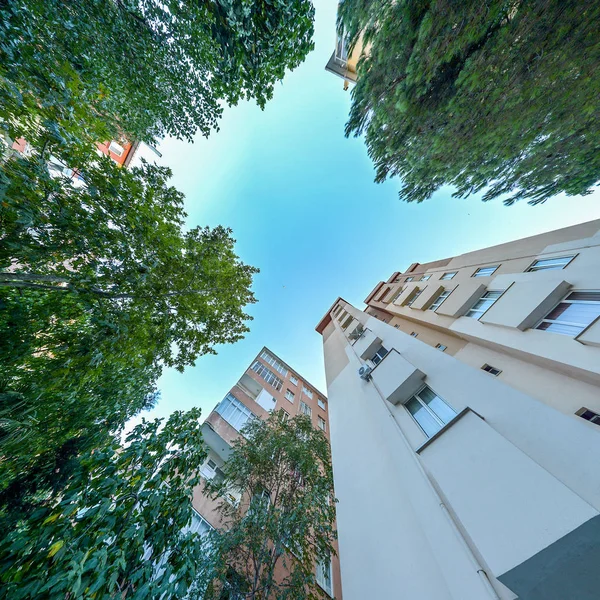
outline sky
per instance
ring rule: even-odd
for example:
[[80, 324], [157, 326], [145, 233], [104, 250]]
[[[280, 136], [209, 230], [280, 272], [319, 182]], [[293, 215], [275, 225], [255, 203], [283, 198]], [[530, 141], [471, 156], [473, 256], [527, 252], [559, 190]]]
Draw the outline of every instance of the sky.
[[173, 411], [200, 407], [206, 417], [240, 377], [261, 348], [266, 345], [316, 387], [326, 393], [321, 337], [314, 328], [339, 295], [359, 308], [376, 283], [416, 262], [427, 262], [590, 220], [600, 218], [600, 191], [585, 197], [557, 197], [535, 208], [524, 203], [507, 208], [499, 201], [483, 203], [477, 195], [465, 200], [451, 198], [451, 189], [441, 190], [423, 204], [409, 204], [398, 199], [399, 181], [374, 184], [374, 171], [363, 140], [343, 136], [352, 95], [343, 90], [343, 80], [323, 70], [334, 48], [337, 0], [316, 0], [315, 49], [300, 67], [288, 74], [263, 112], [251, 101], [225, 110], [219, 130], [206, 139], [199, 136], [193, 143], [168, 139], [160, 145], [161, 162], [173, 170], [172, 184], [185, 193], [189, 226], [222, 224], [233, 229], [238, 254], [244, 262], [260, 268], [253, 289], [259, 302], [248, 309], [254, 318], [245, 339], [235, 344], [215, 348], [219, 354], [202, 357], [182, 374], [168, 369], [159, 381], [162, 399], [146, 417], [165, 417]]

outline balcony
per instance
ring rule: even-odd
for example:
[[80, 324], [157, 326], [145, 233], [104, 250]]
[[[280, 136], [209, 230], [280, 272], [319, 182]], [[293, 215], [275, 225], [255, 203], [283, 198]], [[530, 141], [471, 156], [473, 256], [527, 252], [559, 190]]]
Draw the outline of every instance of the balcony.
[[397, 350], [392, 349], [378, 364], [373, 370], [371, 374], [372, 379], [386, 400], [395, 405], [409, 400], [423, 385], [425, 374], [408, 361]]
[[355, 351], [362, 360], [366, 360], [371, 358], [382, 343], [382, 340], [378, 337], [369, 329], [364, 329], [363, 334], [354, 342], [353, 346]]

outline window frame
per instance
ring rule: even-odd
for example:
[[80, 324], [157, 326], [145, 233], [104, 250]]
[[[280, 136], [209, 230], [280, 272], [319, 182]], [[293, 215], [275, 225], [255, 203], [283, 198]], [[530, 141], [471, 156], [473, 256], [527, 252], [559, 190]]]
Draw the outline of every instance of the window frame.
[[[255, 414], [242, 402], [229, 392], [217, 406], [215, 410], [226, 422], [239, 432], [240, 432], [247, 423], [253, 418], [257, 418]], [[226, 401], [238, 411], [231, 415], [232, 419], [230, 421], [224, 413], [226, 409], [225, 403]], [[239, 413], [246, 416], [244, 421], [239, 427], [238, 419], [233, 419], [233, 416], [239, 416]]]
[[441, 275], [440, 280], [450, 280], [454, 278], [457, 275], [458, 271], [451, 271], [449, 272], [444, 272], [442, 276]]
[[[487, 290], [473, 303], [473, 304], [466, 312], [464, 316], [470, 318], [474, 318], [478, 321], [500, 298], [504, 294], [505, 290]], [[492, 298], [487, 298], [487, 294], [498, 294], [498, 296], [493, 299], [493, 301], [484, 311], [480, 311], [474, 307], [483, 300], [490, 299]], [[475, 314], [470, 313], [478, 313], [480, 312], [479, 316], [476, 317]]]
[[[600, 290], [577, 290], [570, 290], [563, 299], [560, 300], [551, 310], [547, 312], [545, 317], [540, 320], [535, 326], [534, 329], [560, 335], [565, 335], [569, 337], [576, 338], [580, 335], [596, 322], [600, 317], [600, 313], [587, 324], [577, 323], [570, 321], [563, 321], [556, 319], [549, 319], [546, 317], [559, 307], [562, 303], [575, 304], [589, 304], [598, 305], [600, 310]], [[546, 323], [562, 325], [581, 328], [577, 333], [566, 333], [558, 331], [554, 331], [549, 329], [541, 329], [540, 326], [544, 323]], [[586, 293], [593, 293], [598, 294], [599, 299], [596, 301], [573, 300], [569, 301], [568, 299], [572, 294], [581, 292]]]
[[255, 359], [255, 361], [251, 367], [251, 370], [255, 372], [259, 377], [272, 387], [278, 391], [281, 391], [283, 387], [283, 380], [279, 377], [272, 371], [259, 361]]
[[[286, 388], [285, 397], [289, 402], [293, 404], [294, 403], [295, 395], [292, 391]], [[291, 395], [291, 398], [287, 395]]]
[[410, 282], [414, 281], [414, 276], [410, 276], [405, 279], [405, 282]]
[[[389, 350], [388, 350], [382, 345], [379, 346], [379, 347], [370, 359], [372, 363], [376, 366], [389, 354]], [[383, 354], [379, 354], [383, 350]], [[376, 356], [378, 360], [375, 360]]]
[[418, 337], [418, 333], [414, 331], [413, 330], [410, 334], [410, 336], [416, 338]]
[[322, 409], [322, 410], [326, 410], [326, 405], [325, 400], [320, 397], [317, 398], [318, 407]]
[[[317, 584], [328, 595], [333, 598], [334, 596], [333, 586], [333, 582], [332, 561], [330, 556], [329, 559], [322, 559], [318, 558], [315, 567], [315, 580]], [[322, 580], [320, 576], [320, 569], [325, 576], [325, 567], [320, 565], [328, 565], [328, 569], [329, 573], [328, 580], [329, 585], [327, 587], [327, 577], [325, 577], [325, 581]]]
[[263, 350], [260, 355], [260, 358], [264, 360], [268, 364], [273, 367], [276, 371], [286, 378], [289, 372], [287, 368], [283, 364], [283, 363], [276, 358], [269, 352], [267, 350]]
[[290, 381], [293, 385], [298, 386], [299, 382], [299, 379], [293, 375], [291, 373], [290, 375]]
[[411, 307], [412, 305], [422, 293], [425, 290], [423, 289], [418, 288], [415, 288], [416, 291], [410, 300], [407, 304], [408, 307]]
[[[595, 412], [596, 411], [591, 410], [586, 407], [582, 407], [581, 409], [577, 410], [575, 414], [579, 417], [595, 425], [600, 426], [600, 414]], [[592, 415], [589, 419], [586, 415], [585, 417], [586, 413], [590, 413]]]
[[304, 385], [302, 387], [302, 393], [308, 397], [308, 398], [313, 399], [313, 391], [308, 388]]
[[[500, 265], [501, 264], [497, 264], [497, 265], [488, 266], [484, 267], [480, 267], [473, 273], [472, 277], [487, 277], [491, 276], [499, 269]], [[482, 271], [485, 271], [489, 269], [494, 269], [489, 273], [482, 273]]]
[[125, 149], [120, 143], [115, 140], [111, 140], [108, 147], [109, 152], [114, 154], [120, 158], [125, 154]]
[[439, 343], [437, 344], [436, 344], [435, 348], [443, 352], [445, 352], [446, 351], [448, 347], [446, 345]]
[[481, 366], [481, 370], [491, 375], [496, 377], [503, 372], [499, 369], [487, 363], [483, 363], [485, 364]]
[[[577, 253], [573, 255], [559, 256], [548, 258], [543, 258], [534, 260], [524, 272], [536, 272], [548, 270], [562, 270], [569, 266], [573, 260], [577, 257]], [[552, 267], [554, 266], [535, 268], [538, 263], [561, 260], [562, 259], [569, 259], [561, 266]]]
[[[405, 409], [413, 420], [421, 430], [428, 440], [435, 435], [458, 415], [457, 411], [428, 385], [423, 385], [417, 393], [413, 394], [404, 404]], [[414, 399], [432, 416], [439, 426], [436, 432], [428, 434], [413, 414], [412, 414], [408, 408], [408, 404]], [[453, 417], [446, 422], [444, 422], [442, 418], [421, 399], [420, 396], [425, 389], [428, 389], [454, 413]]]
[[327, 426], [326, 421], [323, 417], [319, 416], [317, 418], [317, 422], [320, 429], [325, 432], [327, 431]]
[[301, 400], [299, 406], [299, 412], [309, 417], [312, 417], [312, 409], [310, 405]]
[[453, 290], [443, 289], [440, 293], [428, 308], [430, 310], [436, 311], [443, 303], [449, 296]]
[[430, 277], [433, 275], [429, 274], [423, 274], [419, 280], [420, 281], [427, 281], [432, 278]]

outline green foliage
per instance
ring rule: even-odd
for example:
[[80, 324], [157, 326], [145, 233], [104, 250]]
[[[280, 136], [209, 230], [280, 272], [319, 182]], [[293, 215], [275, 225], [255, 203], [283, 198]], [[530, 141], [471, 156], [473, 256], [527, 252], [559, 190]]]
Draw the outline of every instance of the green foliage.
[[82, 455], [77, 468], [69, 477], [60, 496], [45, 499], [34, 513], [10, 530], [4, 527], [0, 548], [0, 597], [12, 600], [42, 598], [95, 599], [93, 600], [184, 598], [193, 582], [198, 583], [198, 565], [202, 564], [206, 549], [200, 537], [188, 529], [192, 519], [191, 491], [199, 482], [195, 469], [206, 458], [197, 408], [186, 413], [174, 412], [165, 424], [144, 421], [129, 434], [124, 447], [115, 439]]
[[255, 269], [241, 263], [234, 252], [230, 230], [221, 227], [184, 229], [183, 196], [168, 184], [169, 170], [149, 165], [130, 170], [120, 169], [107, 159], [89, 161], [82, 171], [87, 185], [77, 185], [77, 180], [50, 176], [45, 160], [17, 156], [4, 165], [9, 180], [0, 209], [0, 371], [5, 380], [5, 394], [0, 393], [0, 453], [12, 459], [0, 461], [0, 503], [10, 507], [16, 518], [33, 507], [41, 490], [56, 490], [77, 454], [102, 442], [110, 432], [118, 430], [129, 417], [152, 405], [156, 398], [155, 383], [164, 365], [182, 369], [204, 353], [214, 353], [214, 345], [235, 342], [247, 332], [245, 305], [255, 301], [250, 288]]
[[[320, 558], [330, 559], [336, 534], [334, 527], [335, 505], [329, 443], [322, 431], [313, 428], [309, 417], [301, 416], [285, 421], [277, 411], [266, 420], [253, 419], [243, 431], [244, 436], [234, 443], [233, 451], [224, 468], [224, 479], [218, 483], [208, 482], [206, 491], [213, 497], [220, 500], [218, 512], [222, 520], [222, 529], [215, 533], [212, 542], [217, 559], [213, 582], [205, 596], [206, 600], [218, 599], [224, 587], [233, 596], [240, 593], [248, 600], [320, 599], [328, 597], [315, 581], [315, 563]], [[234, 505], [226, 496], [232, 489], [241, 494], [241, 501]]]
[[309, 0], [245, 0], [241, 2], [188, 0], [85, 0], [77, 3], [60, 0], [4, 0], [0, 22], [0, 118], [12, 138], [24, 136], [37, 147], [36, 128], [55, 133], [55, 140], [81, 139], [82, 134], [91, 142], [115, 138], [118, 131], [146, 142], [167, 135], [190, 139], [198, 128], [205, 136], [215, 127], [222, 110], [222, 102], [235, 103], [243, 98], [254, 98], [261, 107], [272, 97], [275, 82], [283, 78], [285, 70], [297, 67], [312, 48], [314, 10]]
[[534, 205], [562, 192], [568, 195], [588, 194], [600, 178], [600, 126], [596, 117], [600, 109], [600, 90], [596, 73], [600, 58], [600, 4], [570, 0], [502, 0], [451, 2], [447, 0], [374, 0], [347, 0], [339, 5], [339, 26], [345, 28], [354, 44], [362, 37], [368, 50], [360, 63], [346, 135], [365, 133], [368, 150], [376, 166], [376, 181], [399, 175], [401, 179], [400, 196], [408, 201], [424, 201], [443, 185], [454, 185], [457, 198], [485, 190], [484, 201], [504, 196], [506, 205], [525, 198]]

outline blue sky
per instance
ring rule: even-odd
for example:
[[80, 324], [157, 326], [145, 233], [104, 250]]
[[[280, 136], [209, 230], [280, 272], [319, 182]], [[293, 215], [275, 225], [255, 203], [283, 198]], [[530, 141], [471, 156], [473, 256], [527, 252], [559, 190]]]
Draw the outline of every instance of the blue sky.
[[167, 370], [159, 382], [163, 398], [150, 416], [165, 416], [174, 410], [200, 406], [205, 416], [233, 385], [263, 344], [270, 348], [325, 393], [321, 337], [313, 329], [338, 294], [359, 307], [376, 283], [413, 262], [425, 262], [600, 217], [600, 194], [574, 198], [557, 197], [544, 205], [504, 207], [501, 202], [483, 203], [477, 196], [464, 200], [450, 198], [451, 190], [443, 190], [421, 205], [406, 204], [398, 199], [398, 181], [374, 184], [374, 172], [362, 139], [345, 139], [343, 131], [352, 97], [342, 89], [343, 81], [323, 69], [334, 47], [336, 0], [316, 0], [315, 49], [301, 66], [276, 87], [274, 98], [262, 112], [253, 102], [226, 109], [218, 131], [207, 140], [200, 137], [192, 144], [168, 139], [161, 145], [162, 163], [173, 168], [173, 184], [186, 194], [189, 226], [222, 224], [233, 229], [241, 259], [261, 269], [253, 287], [259, 303], [251, 307], [251, 331], [241, 343], [217, 348], [219, 355], [202, 357], [182, 374]]

